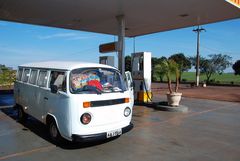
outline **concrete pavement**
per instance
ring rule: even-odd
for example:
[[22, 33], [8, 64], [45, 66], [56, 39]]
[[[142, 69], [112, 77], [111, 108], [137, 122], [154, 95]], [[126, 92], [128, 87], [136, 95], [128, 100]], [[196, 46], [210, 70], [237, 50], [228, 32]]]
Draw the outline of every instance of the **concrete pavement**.
[[30, 160], [38, 161], [69, 160], [76, 161], [81, 160], [88, 161], [121, 161], [125, 160], [132, 161], [222, 161], [240, 161], [240, 103], [235, 103], [184, 98], [181, 103], [189, 107], [189, 113], [175, 113], [159, 111], [143, 106], [134, 106], [133, 122], [135, 126], [133, 130], [116, 139], [94, 143], [82, 144], [67, 144], [60, 147], [53, 145], [47, 136], [45, 127], [34, 119], [30, 119], [27, 123], [23, 125], [16, 122], [16, 112], [10, 108], [2, 108], [0, 112], [0, 161], [4, 160], [25, 161]]

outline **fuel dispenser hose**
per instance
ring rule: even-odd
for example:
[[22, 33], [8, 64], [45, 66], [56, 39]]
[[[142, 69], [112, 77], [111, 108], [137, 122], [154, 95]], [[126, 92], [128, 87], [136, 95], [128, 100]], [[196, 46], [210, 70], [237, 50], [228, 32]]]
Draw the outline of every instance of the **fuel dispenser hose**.
[[153, 94], [152, 92], [152, 98], [150, 97], [148, 92], [149, 92], [147, 89], [145, 81], [145, 79], [143, 79], [143, 85], [147, 94], [148, 100], [147, 98], [147, 102], [150, 102], [148, 101], [149, 99], [151, 103], [152, 102]]

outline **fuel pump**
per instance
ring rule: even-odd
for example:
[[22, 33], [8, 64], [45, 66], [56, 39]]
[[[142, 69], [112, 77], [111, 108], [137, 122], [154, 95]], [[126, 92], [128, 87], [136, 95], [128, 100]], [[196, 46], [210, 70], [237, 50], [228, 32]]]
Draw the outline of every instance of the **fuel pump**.
[[136, 102], [141, 103], [151, 102], [152, 98], [151, 85], [151, 53], [149, 52], [141, 52], [137, 53], [132, 53], [132, 76], [134, 84], [134, 97]]

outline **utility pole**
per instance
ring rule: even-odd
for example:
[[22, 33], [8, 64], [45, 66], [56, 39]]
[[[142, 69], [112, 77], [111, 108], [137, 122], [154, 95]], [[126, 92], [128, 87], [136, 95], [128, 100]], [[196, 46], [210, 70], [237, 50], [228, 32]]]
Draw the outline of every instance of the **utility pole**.
[[200, 42], [200, 33], [203, 31], [207, 31], [201, 27], [201, 29], [198, 24], [198, 28], [193, 30], [193, 32], [196, 32], [197, 34], [197, 48], [196, 63], [196, 83], [195, 81], [197, 88], [199, 85], [199, 78], [200, 74], [199, 70], [200, 58], [199, 50]]

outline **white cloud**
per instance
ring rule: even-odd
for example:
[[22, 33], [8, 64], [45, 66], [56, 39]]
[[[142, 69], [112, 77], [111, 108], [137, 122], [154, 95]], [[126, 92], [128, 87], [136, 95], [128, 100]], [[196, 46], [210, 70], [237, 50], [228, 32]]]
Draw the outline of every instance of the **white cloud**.
[[48, 51], [40, 51], [36, 49], [17, 48], [14, 48], [6, 46], [0, 46], [0, 64], [4, 64], [10, 67], [12, 67], [16, 68], [18, 65], [31, 62], [43, 61], [47, 60], [56, 59], [59, 54], [59, 53], [52, 52]]
[[86, 36], [80, 35], [76, 33], [58, 33], [56, 34], [46, 35], [42, 36], [38, 36], [39, 39], [41, 40], [45, 40], [59, 38], [65, 38], [67, 40], [77, 40], [88, 39], [97, 37], [95, 36]]
[[1, 53], [6, 53], [10, 54], [8, 53], [19, 54], [25, 54], [26, 52], [20, 49], [17, 49], [5, 46], [0, 46], [0, 49]]
[[78, 35], [74, 33], [59, 33], [55, 34], [42, 36], [38, 36], [39, 39], [44, 40], [56, 38], [65, 38], [74, 37]]
[[[7, 66], [12, 67], [16, 69], [18, 65], [27, 63], [31, 62], [48, 61], [54, 60], [77, 61], [96, 62], [98, 61], [97, 57], [99, 56], [95, 50], [97, 49], [88, 49], [81, 52], [73, 53], [52, 51], [34, 49], [24, 48], [15, 48], [13, 47], [0, 45], [0, 64], [4, 64]], [[82, 56], [84, 55], [89, 55], [87, 56]]]
[[13, 58], [17, 58], [17, 59], [21, 58], [25, 59], [28, 58], [41, 57], [45, 56], [49, 57], [58, 55], [58, 53], [56, 53], [48, 51], [40, 50], [36, 49], [24, 48], [17, 48], [6, 46], [0, 46], [0, 56], [3, 56], [4, 58], [8, 57]]

